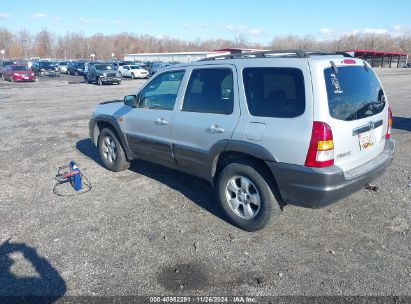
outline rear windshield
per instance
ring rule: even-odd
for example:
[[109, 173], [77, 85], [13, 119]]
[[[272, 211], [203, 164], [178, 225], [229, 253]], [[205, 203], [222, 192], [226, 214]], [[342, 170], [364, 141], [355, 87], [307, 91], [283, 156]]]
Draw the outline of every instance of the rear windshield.
[[324, 70], [325, 79], [328, 97], [329, 112], [332, 117], [339, 120], [350, 121], [365, 118], [380, 113], [384, 109], [385, 103], [385, 98], [383, 90], [377, 78], [371, 68], [366, 68], [362, 66], [352, 66], [348, 67], [338, 67], [337, 74], [331, 67]]

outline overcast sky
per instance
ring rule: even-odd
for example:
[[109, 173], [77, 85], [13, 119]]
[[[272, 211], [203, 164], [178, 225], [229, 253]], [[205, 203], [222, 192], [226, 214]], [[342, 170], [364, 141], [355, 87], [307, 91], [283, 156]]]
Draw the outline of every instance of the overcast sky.
[[330, 1], [304, 1], [300, 0], [282, 1], [256, 0], [252, 1], [212, 0], [203, 1], [171, 0], [133, 0], [98, 1], [92, 0], [70, 0], [62, 1], [54, 0], [18, 1], [0, 0], [0, 26], [12, 31], [24, 29], [34, 33], [44, 28], [58, 34], [76, 31], [81, 31], [88, 35], [99, 33], [110, 34], [122, 32], [133, 32], [139, 34], [147, 34], [159, 37], [164, 35], [191, 40], [197, 39], [222, 38], [232, 39], [239, 34], [244, 34], [253, 42], [268, 43], [275, 35], [312, 35], [319, 39], [332, 39], [348, 33], [390, 33], [397, 36], [407, 33], [411, 35], [411, 0], [381, 1], [356, 0]]

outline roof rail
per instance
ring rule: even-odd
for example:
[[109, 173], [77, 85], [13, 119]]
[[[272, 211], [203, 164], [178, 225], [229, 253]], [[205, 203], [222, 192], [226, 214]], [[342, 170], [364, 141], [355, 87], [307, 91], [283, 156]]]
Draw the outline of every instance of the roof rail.
[[208, 61], [228, 59], [256, 58], [284, 57], [289, 58], [305, 58], [309, 57], [313, 55], [315, 56], [324, 55], [342, 55], [345, 57], [353, 57], [348, 54], [342, 52], [338, 52], [330, 53], [332, 52], [312, 51], [307, 51], [299, 49], [291, 49], [287, 50], [276, 50], [260, 51], [252, 52], [236, 53], [224, 55], [219, 56], [219, 55], [202, 59], [198, 61]]

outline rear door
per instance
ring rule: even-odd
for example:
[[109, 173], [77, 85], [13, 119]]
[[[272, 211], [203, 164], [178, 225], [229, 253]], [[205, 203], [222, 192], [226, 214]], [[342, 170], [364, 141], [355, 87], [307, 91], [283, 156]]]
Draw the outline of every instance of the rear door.
[[319, 85], [313, 84], [316, 98], [314, 119], [326, 122], [331, 126], [333, 134], [335, 164], [345, 170], [350, 170], [371, 160], [383, 151], [386, 139], [385, 138], [388, 120], [388, 105], [383, 88], [375, 73], [369, 65], [359, 59], [335, 58], [330, 65], [330, 60], [313, 65], [313, 81], [318, 81]]
[[207, 176], [210, 171], [210, 165], [213, 155], [213, 151], [218, 145], [219, 149], [223, 149], [228, 141], [231, 137], [239, 119], [238, 91], [237, 76], [235, 67], [231, 65], [220, 65], [216, 66], [208, 65], [210, 66], [192, 67], [187, 71], [191, 73], [182, 103], [176, 111], [172, 129], [172, 140], [174, 156], [181, 169], [191, 172], [195, 172], [199, 175]]

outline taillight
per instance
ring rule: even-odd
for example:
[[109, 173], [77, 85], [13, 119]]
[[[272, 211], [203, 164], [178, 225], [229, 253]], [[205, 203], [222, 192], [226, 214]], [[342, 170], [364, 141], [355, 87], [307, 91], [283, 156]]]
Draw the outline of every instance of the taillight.
[[315, 121], [313, 123], [312, 133], [309, 147], [305, 163], [305, 166], [310, 167], [326, 167], [334, 165], [334, 147], [333, 136], [332, 131], [329, 125], [323, 122]]
[[390, 107], [388, 107], [388, 124], [387, 128], [386, 139], [389, 139], [391, 135], [392, 123], [393, 118], [392, 117], [392, 112]]

